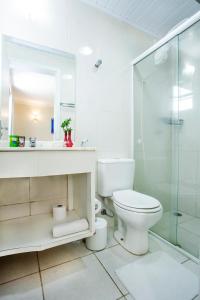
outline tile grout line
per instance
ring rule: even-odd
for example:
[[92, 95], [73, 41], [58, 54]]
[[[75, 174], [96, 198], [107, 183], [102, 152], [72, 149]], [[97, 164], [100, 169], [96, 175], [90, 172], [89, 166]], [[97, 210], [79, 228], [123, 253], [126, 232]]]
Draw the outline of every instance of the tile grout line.
[[44, 289], [42, 279], [40, 265], [39, 260], [39, 256], [37, 251], [37, 259], [39, 271], [39, 275], [40, 279], [41, 287], [43, 300], [45, 300], [44, 291]]
[[191, 260], [189, 258], [185, 258], [187, 259], [183, 261], [179, 264], [183, 264]]
[[[86, 257], [99, 252], [103, 251], [103, 250], [99, 251], [95, 251], [97, 250], [93, 251], [91, 249], [91, 253], [88, 253], [88, 254], [77, 257], [63, 262], [61, 263], [56, 264], [45, 268], [40, 270], [42, 271], [41, 272], [55, 267], [60, 266], [67, 263], [80, 259], [84, 257]], [[109, 249], [114, 247], [120, 244], [115, 244], [117, 245], [113, 245], [104, 249], [104, 250]]]
[[[96, 258], [95, 252], [96, 253], [103, 251], [102, 249], [101, 251], [91, 251], [91, 253], [77, 257], [78, 258], [71, 259], [58, 264], [53, 265], [49, 267], [42, 269], [40, 268], [38, 252], [36, 252], [37, 259], [38, 265], [38, 271], [32, 273], [17, 277], [17, 278], [9, 280], [5, 282], [0, 283], [0, 286], [17, 280], [25, 278], [38, 273], [40, 274], [40, 272], [45, 271], [52, 268], [63, 265], [64, 264], [80, 259], [84, 257], [90, 256], [90, 255], [94, 254]], [[109, 249], [115, 247], [120, 244], [115, 244], [117, 245], [113, 245], [106, 248], [104, 250]], [[42, 288], [43, 286], [41, 282]], [[106, 272], [108, 273], [107, 270]]]
[[112, 277], [108, 272], [104, 266], [96, 255], [95, 252], [93, 255], [95, 256], [103, 268], [111, 279], [114, 284], [117, 288], [122, 296], [120, 298], [116, 298], [119, 299], [126, 296], [127, 294], [128, 296], [128, 292], [126, 295], [123, 295], [123, 294], [119, 288], [116, 283], [113, 279]]
[[69, 263], [82, 258], [85, 257], [92, 255], [93, 253], [92, 252], [90, 253], [89, 254], [78, 257], [64, 262], [51, 266], [47, 267], [48, 268], [41, 269], [41, 272], [51, 269], [55, 267], [57, 267], [67, 263]]
[[5, 282], [0, 283], [0, 286], [4, 284], [11, 283], [9, 282], [15, 281], [19, 279], [20, 279], [31, 276], [32, 275], [37, 274], [43, 271], [45, 271], [52, 268], [59, 266], [63, 264], [67, 264], [66, 263], [74, 261], [83, 257], [86, 257], [95, 253], [92, 252], [86, 255], [81, 256], [71, 260], [67, 261], [51, 266], [44, 269], [40, 269], [39, 261], [38, 252], [37, 253], [37, 257], [38, 267], [38, 271], [28, 274], [18, 277], [14, 279], [9, 280]]
[[26, 277], [32, 276], [32, 275], [40, 273], [37, 271], [26, 275], [21, 276], [17, 278], [6, 281], [7, 282], [0, 283], [0, 286], [8, 283], [22, 279]]
[[[121, 297], [116, 299], [117, 300], [128, 299], [126, 297], [131, 295], [128, 293], [126, 294]], [[132, 298], [131, 297], [131, 299], [132, 299]], [[134, 299], [133, 298], [133, 300], [134, 300]]]

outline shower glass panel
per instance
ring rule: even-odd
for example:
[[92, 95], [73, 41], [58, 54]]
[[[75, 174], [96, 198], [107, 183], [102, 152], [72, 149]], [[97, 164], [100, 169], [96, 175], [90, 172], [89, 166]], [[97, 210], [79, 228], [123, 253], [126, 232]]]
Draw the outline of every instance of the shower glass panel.
[[179, 133], [179, 158], [180, 156], [179, 179], [178, 208], [183, 217], [178, 218], [177, 237], [177, 243], [184, 249], [195, 256], [199, 258], [200, 230], [200, 38], [200, 21], [182, 33], [179, 37], [179, 116], [183, 121], [183, 125]]
[[147, 194], [156, 198], [160, 201], [163, 207], [163, 218], [151, 230], [169, 241], [176, 244], [177, 238], [177, 218], [176, 214], [177, 210], [178, 180], [178, 139], [177, 137], [182, 126], [182, 122], [179, 117], [176, 102], [178, 99], [178, 38], [176, 37], [169, 42], [138, 63], [134, 67], [134, 155], [136, 166], [134, 189], [139, 192]]
[[163, 216], [159, 223], [153, 227], [152, 231], [172, 243], [200, 259], [200, 142], [200, 29], [200, 21], [198, 21], [158, 49], [134, 65], [134, 155], [136, 163], [135, 182], [135, 190], [152, 196], [158, 199], [163, 207]]

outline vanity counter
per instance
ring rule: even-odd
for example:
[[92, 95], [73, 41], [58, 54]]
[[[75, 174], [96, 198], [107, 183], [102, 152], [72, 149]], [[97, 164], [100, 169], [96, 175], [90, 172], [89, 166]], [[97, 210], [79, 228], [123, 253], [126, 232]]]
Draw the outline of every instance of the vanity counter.
[[96, 153], [95, 148], [90, 148], [76, 147], [72, 148], [56, 147], [39, 147], [31, 148], [27, 147], [21, 148], [14, 148], [4, 147], [0, 148], [0, 178], [32, 177], [43, 176], [49, 176], [70, 174], [87, 173], [94, 172], [96, 159]]
[[33, 151], [96, 151], [96, 148], [94, 147], [73, 147], [71, 148], [55, 146], [49, 147], [37, 146], [39, 147], [12, 147], [2, 146], [4, 147], [0, 147], [0, 152], [10, 152]]

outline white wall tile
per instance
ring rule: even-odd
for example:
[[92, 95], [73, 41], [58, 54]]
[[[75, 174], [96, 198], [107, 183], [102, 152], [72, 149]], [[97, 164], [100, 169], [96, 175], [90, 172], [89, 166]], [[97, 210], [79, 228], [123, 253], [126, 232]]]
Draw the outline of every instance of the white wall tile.
[[8, 220], [11, 219], [15, 218], [24, 217], [29, 215], [30, 211], [29, 203], [26, 203], [22, 204], [16, 204], [4, 206], [0, 206], [0, 221]]
[[12, 178], [8, 179], [0, 179], [0, 205], [6, 205], [11, 204], [28, 202], [29, 200], [29, 178]]
[[55, 201], [66, 200], [67, 198], [67, 176], [52, 176], [46, 177], [34, 177], [30, 179], [30, 200], [31, 202], [36, 201], [46, 201], [50, 200]]
[[181, 149], [180, 150], [179, 175], [180, 182], [182, 182], [188, 184], [196, 184], [197, 180], [198, 161], [198, 152], [196, 151], [188, 151]]
[[30, 252], [32, 253], [28, 253], [13, 255], [2, 257], [0, 259], [0, 270], [1, 268], [0, 277], [0, 284], [20, 278], [36, 272], [38, 272], [39, 268], [38, 267], [37, 257], [36, 253]]
[[53, 207], [59, 205], [63, 205], [67, 207], [67, 203], [66, 199], [57, 200], [55, 199], [51, 199], [53, 200], [42, 201], [38, 201], [30, 203], [30, 214], [33, 215], [44, 214], [48, 214], [53, 212]]
[[181, 190], [179, 195], [178, 202], [178, 210], [184, 213], [186, 213], [192, 216], [195, 216], [197, 212], [196, 209], [197, 209], [196, 200], [196, 195], [191, 193], [185, 194], [183, 192], [183, 188], [182, 190], [180, 185], [179, 185]]

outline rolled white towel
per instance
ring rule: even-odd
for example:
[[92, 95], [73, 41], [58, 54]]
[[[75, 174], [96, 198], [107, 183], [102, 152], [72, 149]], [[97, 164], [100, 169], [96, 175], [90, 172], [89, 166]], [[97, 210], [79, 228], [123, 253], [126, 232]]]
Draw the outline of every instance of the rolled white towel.
[[89, 225], [86, 219], [82, 218], [84, 219], [81, 219], [70, 222], [59, 224], [53, 226], [53, 237], [59, 237], [63, 236], [68, 235], [79, 232], [86, 230], [89, 228]]

